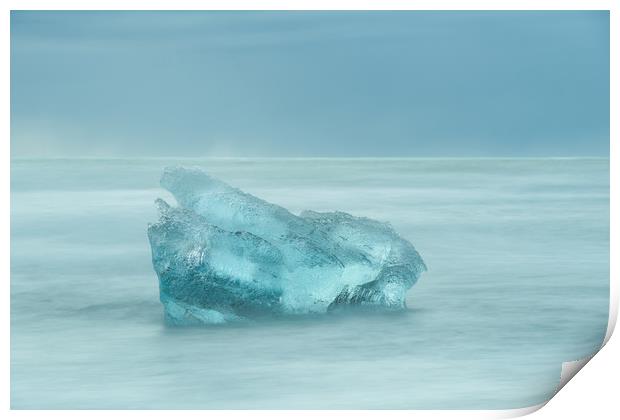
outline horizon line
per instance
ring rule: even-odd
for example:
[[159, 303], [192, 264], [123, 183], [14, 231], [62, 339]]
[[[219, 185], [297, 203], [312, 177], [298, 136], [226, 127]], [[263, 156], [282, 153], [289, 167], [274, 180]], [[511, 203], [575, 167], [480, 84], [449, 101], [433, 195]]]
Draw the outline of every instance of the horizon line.
[[202, 156], [93, 156], [10, 156], [10, 160], [160, 160], [183, 159], [191, 159], [198, 160], [203, 159], [236, 160], [377, 160], [381, 159], [386, 160], [460, 160], [509, 159], [532, 160], [546, 160], [553, 159], [560, 160], [583, 159], [610, 159], [610, 156], [503, 156], [498, 156], [309, 156], [305, 157], [297, 156]]

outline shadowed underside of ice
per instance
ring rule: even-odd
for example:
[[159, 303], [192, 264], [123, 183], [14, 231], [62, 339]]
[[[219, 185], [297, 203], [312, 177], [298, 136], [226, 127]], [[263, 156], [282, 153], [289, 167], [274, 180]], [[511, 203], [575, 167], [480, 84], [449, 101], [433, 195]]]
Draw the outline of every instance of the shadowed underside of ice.
[[160, 296], [168, 323], [181, 325], [222, 322], [276, 315], [323, 313], [342, 306], [365, 306], [394, 309], [405, 309], [405, 294], [426, 268], [420, 256], [411, 244], [396, 233], [389, 224], [340, 212], [324, 213], [306, 211], [297, 216], [282, 207], [267, 202], [230, 186], [196, 168], [166, 167], [160, 184], [174, 195], [179, 207], [172, 207], [159, 198], [157, 202], [161, 219], [148, 227], [154, 269], [159, 276]]

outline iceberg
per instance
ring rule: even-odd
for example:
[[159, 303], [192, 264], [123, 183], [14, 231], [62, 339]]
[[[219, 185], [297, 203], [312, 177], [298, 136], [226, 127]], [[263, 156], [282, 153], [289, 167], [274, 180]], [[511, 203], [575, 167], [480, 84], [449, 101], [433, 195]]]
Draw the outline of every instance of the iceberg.
[[161, 179], [161, 186], [171, 192], [178, 204], [175, 208], [161, 199], [155, 200], [161, 218], [148, 226], [153, 266], [159, 278], [160, 299], [164, 307], [165, 320], [172, 325], [213, 324], [271, 316], [324, 313], [350, 306], [398, 310], [406, 308], [406, 293], [416, 282], [426, 266], [412, 244], [397, 234], [389, 224], [340, 212], [324, 212], [304, 211], [299, 215], [230, 186], [197, 168], [171, 167], [165, 169]]

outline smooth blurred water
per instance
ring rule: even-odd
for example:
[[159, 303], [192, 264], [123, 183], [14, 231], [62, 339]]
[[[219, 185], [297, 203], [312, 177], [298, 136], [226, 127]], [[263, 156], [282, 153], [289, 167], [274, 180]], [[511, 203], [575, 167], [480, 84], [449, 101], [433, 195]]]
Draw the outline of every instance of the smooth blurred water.
[[[222, 159], [60, 160], [12, 160], [11, 174], [11, 408], [109, 408], [519, 408], [548, 400], [558, 383], [562, 362], [585, 357], [598, 349], [606, 332], [609, 296], [609, 159]], [[170, 164], [199, 165], [234, 186], [298, 212], [305, 208], [320, 211], [340, 210], [387, 221], [416, 246], [430, 268], [408, 294], [409, 311], [398, 314], [346, 314], [217, 327], [175, 329], [164, 326], [146, 233], [147, 222], [157, 219], [153, 201], [157, 196], [175, 202], [158, 184], [162, 168]]]

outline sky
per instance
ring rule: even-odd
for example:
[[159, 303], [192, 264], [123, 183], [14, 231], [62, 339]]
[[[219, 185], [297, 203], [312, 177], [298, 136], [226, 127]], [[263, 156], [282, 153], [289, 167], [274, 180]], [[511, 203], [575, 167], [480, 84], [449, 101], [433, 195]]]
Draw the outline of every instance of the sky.
[[168, 156], [345, 157], [609, 156], [609, 15], [607, 11], [461, 12], [65, 12], [12, 11], [11, 16], [11, 156], [16, 157], [164, 157]]

